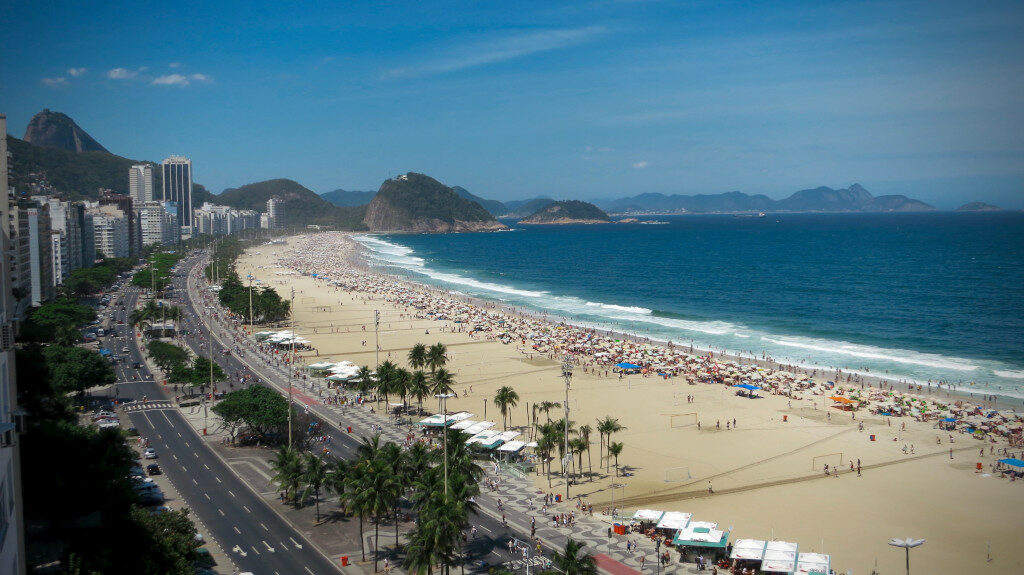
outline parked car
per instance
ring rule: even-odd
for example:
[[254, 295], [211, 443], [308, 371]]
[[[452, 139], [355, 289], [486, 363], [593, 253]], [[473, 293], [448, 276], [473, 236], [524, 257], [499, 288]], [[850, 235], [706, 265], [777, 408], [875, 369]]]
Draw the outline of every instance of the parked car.
[[155, 475], [160, 475], [162, 472], [158, 464], [155, 463], [147, 465], [146, 470], [150, 476]]
[[153, 448], [148, 448], [144, 451], [143, 455], [145, 459], [157, 459], [158, 457], [156, 450]]

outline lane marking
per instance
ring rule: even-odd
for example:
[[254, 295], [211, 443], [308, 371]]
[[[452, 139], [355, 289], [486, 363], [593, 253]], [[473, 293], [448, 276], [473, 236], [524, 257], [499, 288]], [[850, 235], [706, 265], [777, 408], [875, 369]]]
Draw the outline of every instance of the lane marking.
[[210, 469], [208, 465], [204, 463], [203, 465], [207, 470], [211, 470]]
[[184, 444], [186, 447], [190, 447], [189, 443], [187, 442], [189, 441], [185, 441]]
[[247, 506], [243, 505], [243, 509], [244, 509], [249, 513], [251, 513], [251, 511]]
[[261, 527], [265, 530], [269, 531], [269, 530], [265, 524], [261, 523], [260, 522]]
[[208, 493], [204, 492], [204, 496], [209, 500], [211, 500], [210, 495], [209, 497]]
[[199, 485], [197, 480], [195, 478], [191, 479], [193, 480], [194, 484], [198, 486]]
[[186, 466], [183, 465], [181, 466], [183, 471], [187, 472], [188, 471]]
[[218, 512], [222, 515], [220, 516], [224, 516], [226, 515], [223, 511], [222, 509], [218, 508]]
[[291, 537], [289, 537], [289, 539], [297, 549], [302, 549], [302, 545], [295, 541], [295, 539]]
[[222, 483], [222, 482], [219, 477], [215, 476], [215, 478], [218, 483]]
[[228, 490], [228, 493], [233, 497], [235, 497], [235, 494], [230, 490]]
[[306, 571], [311, 575], [315, 575], [313, 571], [312, 571], [306, 566], [304, 566], [305, 571]]
[[174, 455], [172, 452], [172, 457], [176, 460], [178, 460], [178, 458], [175, 453]]
[[288, 551], [288, 549], [284, 542], [279, 542], [279, 543], [281, 547], [284, 551]]
[[251, 547], [256, 554], [259, 555], [260, 555], [260, 553], [258, 549], [254, 546], [251, 546]]
[[241, 533], [237, 526], [233, 526], [233, 528], [236, 532], [236, 533], [240, 535]]
[[262, 540], [262, 542], [266, 547], [268, 552], [273, 553], [275, 552], [275, 549], [268, 544], [265, 540]]

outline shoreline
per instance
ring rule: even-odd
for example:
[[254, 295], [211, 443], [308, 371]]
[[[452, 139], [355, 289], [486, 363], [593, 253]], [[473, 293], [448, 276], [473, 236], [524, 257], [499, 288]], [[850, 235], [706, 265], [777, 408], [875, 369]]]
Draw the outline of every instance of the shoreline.
[[[839, 385], [860, 386], [862, 390], [872, 387], [893, 390], [926, 400], [943, 401], [943, 397], [950, 402], [963, 401], [978, 404], [987, 408], [1024, 412], [1024, 397], [1015, 397], [1002, 394], [970, 391], [953, 384], [942, 385], [904, 379], [896, 379], [856, 369], [844, 369], [825, 366], [804, 366], [745, 354], [735, 351], [674, 343], [674, 349], [689, 349], [691, 355], [713, 353], [718, 360], [755, 365], [762, 368], [788, 372], [797, 375], [805, 375], [819, 385], [832, 381]], [[347, 259], [349, 264], [368, 273], [378, 274], [409, 287], [442, 293], [446, 297], [475, 305], [495, 308], [502, 312], [559, 325], [569, 326], [610, 337], [617, 337], [630, 340], [639, 344], [651, 343], [667, 347], [672, 341], [588, 324], [566, 316], [558, 316], [507, 304], [501, 301], [466, 294], [427, 283], [422, 283], [408, 276], [387, 271], [366, 261], [372, 250], [352, 237], [389, 235], [364, 232], [336, 232], [346, 235], [359, 249]]]

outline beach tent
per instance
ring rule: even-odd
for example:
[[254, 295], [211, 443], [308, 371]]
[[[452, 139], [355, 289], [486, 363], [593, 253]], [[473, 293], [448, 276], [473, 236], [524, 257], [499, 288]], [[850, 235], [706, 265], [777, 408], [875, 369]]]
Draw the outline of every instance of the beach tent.
[[1024, 470], [1024, 460], [1013, 458], [1007, 458], [1005, 459], [999, 460], [999, 463], [1022, 470]]
[[490, 440], [483, 440], [477, 441], [486, 449], [494, 449], [503, 444], [511, 441], [521, 435], [521, 433], [516, 431], [506, 431], [491, 437]]
[[465, 430], [474, 425], [478, 424], [479, 422], [473, 420], [465, 419], [455, 423], [451, 425], [451, 429], [461, 430]]
[[740, 384], [732, 386], [745, 389], [749, 391], [754, 391], [759, 390], [762, 388], [761, 387], [749, 384]]
[[838, 403], [845, 404], [849, 405], [858, 403], [857, 401], [847, 398], [839, 396], [832, 396], [828, 398]]
[[799, 553], [796, 568], [796, 573], [807, 574], [825, 574], [829, 573], [830, 567], [830, 556], [816, 553]]
[[418, 425], [422, 425], [430, 427], [438, 427], [451, 425], [453, 423], [467, 419], [473, 415], [472, 413], [466, 412], [447, 413], [447, 421], [444, 414], [436, 414], [417, 422]]
[[519, 451], [526, 446], [526, 442], [516, 440], [514, 441], [510, 441], [499, 447], [498, 450], [500, 452], [505, 452], [514, 453]]
[[672, 541], [674, 545], [690, 547], [701, 547], [722, 549], [726, 548], [729, 535], [729, 531], [722, 531], [717, 529], [717, 523], [700, 521], [691, 521], [686, 527], [678, 531]]
[[475, 434], [464, 442], [468, 445], [475, 443], [491, 443], [495, 437], [501, 435], [501, 432], [496, 430], [484, 430]]
[[622, 362], [618, 364], [615, 366], [621, 369], [639, 369], [642, 367], [641, 366], [631, 363], [626, 362]]
[[949, 423], [955, 423], [958, 421], [954, 418], [948, 417], [941, 419], [942, 422]]
[[660, 511], [645, 509], [639, 509], [633, 514], [632, 519], [641, 522], [650, 522], [655, 523], [659, 521], [664, 514], [664, 512]]
[[732, 553], [730, 559], [763, 560], [766, 543], [764, 540], [740, 539], [734, 543]]
[[668, 529], [677, 530], [685, 528], [689, 522], [693, 514], [687, 513], [670, 511], [663, 514], [656, 525], [657, 528], [662, 529]]
[[761, 571], [766, 572], [793, 573], [796, 568], [796, 564], [798, 544], [780, 541], [770, 541], [766, 545], [761, 567]]
[[461, 430], [465, 433], [471, 435], [475, 435], [485, 430], [487, 430], [495, 426], [496, 422], [484, 421], [482, 422], [477, 422]]

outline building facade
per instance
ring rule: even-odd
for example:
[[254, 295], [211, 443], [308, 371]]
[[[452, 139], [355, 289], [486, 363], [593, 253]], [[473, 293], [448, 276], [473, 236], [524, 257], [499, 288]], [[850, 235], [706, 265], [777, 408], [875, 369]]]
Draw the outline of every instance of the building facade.
[[154, 201], [153, 192], [153, 167], [147, 164], [142, 165], [134, 165], [130, 168], [129, 175], [129, 195], [137, 206], [148, 202]]
[[267, 200], [267, 204], [268, 227], [272, 229], [283, 229], [285, 226], [285, 212], [284, 201], [278, 198], [273, 197]]
[[[21, 461], [18, 434], [24, 431], [24, 418], [19, 416], [17, 401], [14, 340], [16, 314], [15, 313], [10, 270], [12, 253], [9, 233], [12, 203], [8, 183], [8, 154], [6, 137], [0, 137], [0, 216], [5, 224], [0, 227], [0, 307], [0, 572], [23, 575], [26, 571], [22, 492], [20, 475]], [[5, 116], [0, 113], [0, 136], [7, 133]]]
[[136, 215], [134, 202], [130, 196], [113, 192], [109, 190], [101, 190], [99, 201], [99, 206], [114, 206], [123, 214], [127, 221], [129, 239], [128, 237], [129, 254], [124, 256], [115, 256], [118, 257], [129, 257], [141, 253], [141, 242]]
[[179, 156], [172, 156], [162, 161], [162, 202], [175, 202], [177, 206], [177, 217], [184, 232], [190, 233], [193, 225], [193, 184], [192, 163], [190, 159]]
[[143, 247], [159, 243], [163, 245], [174, 245], [180, 241], [180, 226], [177, 219], [177, 206], [172, 202], [155, 202], [144, 203], [139, 212], [139, 217]]
[[130, 257], [128, 224], [127, 218], [117, 210], [92, 210], [92, 219], [96, 254], [100, 253], [109, 258]]

